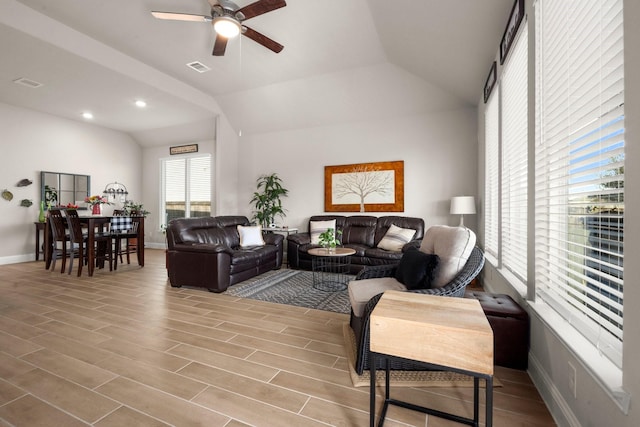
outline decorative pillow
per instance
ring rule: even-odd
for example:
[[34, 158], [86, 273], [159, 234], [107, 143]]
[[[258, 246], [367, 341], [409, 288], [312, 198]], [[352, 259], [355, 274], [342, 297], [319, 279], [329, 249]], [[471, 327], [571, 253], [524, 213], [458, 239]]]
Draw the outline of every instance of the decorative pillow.
[[264, 246], [265, 243], [263, 239], [261, 226], [244, 226], [238, 225], [237, 229], [240, 239], [240, 247], [247, 247]]
[[429, 227], [426, 232], [420, 247], [420, 251], [429, 254], [435, 254], [439, 256], [439, 266], [437, 274], [432, 285], [433, 288], [439, 288], [444, 286], [450, 282], [462, 269], [466, 263], [476, 243], [476, 236], [473, 231], [465, 227], [455, 227], [440, 225]]
[[425, 289], [430, 288], [434, 277], [435, 269], [437, 268], [439, 259], [437, 255], [433, 254], [426, 254], [414, 248], [409, 250], [404, 253], [396, 269], [395, 278], [409, 289]]
[[392, 224], [387, 231], [384, 237], [380, 241], [377, 246], [378, 248], [390, 251], [400, 252], [405, 244], [411, 241], [417, 230], [409, 229], [404, 229], [396, 226]]
[[310, 230], [311, 244], [319, 245], [319, 235], [331, 228], [335, 231], [336, 227], [336, 220], [335, 220], [319, 221], [310, 221]]

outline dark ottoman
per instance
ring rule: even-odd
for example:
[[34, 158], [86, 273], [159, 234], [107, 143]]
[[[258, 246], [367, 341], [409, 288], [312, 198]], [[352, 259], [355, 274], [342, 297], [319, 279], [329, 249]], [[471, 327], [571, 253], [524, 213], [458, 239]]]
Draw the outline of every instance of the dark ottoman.
[[491, 294], [479, 291], [465, 291], [465, 298], [473, 298], [479, 300], [485, 314], [494, 332], [494, 357], [496, 365], [515, 369], [526, 370], [528, 365], [529, 333], [529, 317], [527, 312], [523, 309], [509, 296], [505, 294]]

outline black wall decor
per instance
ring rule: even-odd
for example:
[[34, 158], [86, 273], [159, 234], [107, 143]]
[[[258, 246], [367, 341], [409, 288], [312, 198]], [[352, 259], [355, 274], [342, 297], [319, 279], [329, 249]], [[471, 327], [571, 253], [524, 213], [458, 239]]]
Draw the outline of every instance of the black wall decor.
[[507, 25], [502, 38], [500, 46], [500, 64], [502, 65], [516, 36], [519, 26], [524, 16], [524, 0], [516, 0], [512, 8]]
[[170, 147], [170, 155], [185, 154], [190, 153], [194, 153], [198, 152], [198, 144], [190, 144], [188, 145], [174, 146]]
[[496, 70], [497, 66], [496, 61], [493, 61], [490, 71], [485, 83], [484, 88], [484, 103], [486, 104], [491, 93], [495, 85], [496, 81]]

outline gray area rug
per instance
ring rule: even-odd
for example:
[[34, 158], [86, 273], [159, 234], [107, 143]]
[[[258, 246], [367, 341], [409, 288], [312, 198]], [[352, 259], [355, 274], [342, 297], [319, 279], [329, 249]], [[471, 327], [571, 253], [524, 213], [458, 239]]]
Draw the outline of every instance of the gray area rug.
[[256, 277], [229, 287], [223, 294], [239, 297], [290, 305], [348, 314], [350, 310], [350, 304], [347, 290], [332, 292], [317, 290], [312, 287], [313, 279], [312, 272], [286, 269], [281, 269], [268, 272]]

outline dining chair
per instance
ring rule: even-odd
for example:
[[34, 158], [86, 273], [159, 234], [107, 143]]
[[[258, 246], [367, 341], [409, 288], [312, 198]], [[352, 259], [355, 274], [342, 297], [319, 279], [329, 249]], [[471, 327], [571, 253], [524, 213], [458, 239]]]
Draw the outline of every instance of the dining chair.
[[[85, 263], [90, 263], [93, 265], [99, 261], [109, 261], [109, 270], [112, 271], [113, 261], [112, 240], [110, 232], [98, 232], [89, 229], [87, 233], [84, 233], [81, 221], [76, 209], [68, 209], [66, 212], [66, 217], [69, 227], [72, 245], [73, 244], [78, 246], [77, 256], [79, 260], [77, 277], [81, 276], [82, 268]], [[95, 259], [89, 259], [88, 236], [89, 231], [94, 233], [94, 243], [96, 247], [93, 253], [96, 254]], [[73, 267], [73, 262], [74, 256], [71, 256], [68, 274], [71, 274]]]
[[52, 262], [50, 267], [51, 271], [55, 271], [56, 262], [57, 258], [62, 258], [61, 273], [65, 272], [66, 258], [73, 252], [72, 246], [69, 248], [70, 254], [67, 253], [67, 248], [70, 241], [70, 235], [67, 231], [66, 222], [61, 209], [54, 208], [50, 208], [48, 213], [50, 226], [52, 235], [51, 250], [51, 258]]
[[[137, 239], [139, 222], [133, 218], [128, 216], [124, 216], [124, 211], [114, 210], [113, 217], [111, 220], [110, 225], [111, 234], [114, 241], [114, 246], [115, 250], [114, 257], [114, 269], [117, 270], [118, 257], [120, 259], [120, 263], [123, 263], [123, 259], [122, 255], [126, 253], [127, 264], [130, 264], [130, 253], [137, 253]], [[125, 243], [123, 250], [122, 244], [123, 240]]]

